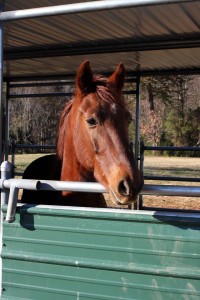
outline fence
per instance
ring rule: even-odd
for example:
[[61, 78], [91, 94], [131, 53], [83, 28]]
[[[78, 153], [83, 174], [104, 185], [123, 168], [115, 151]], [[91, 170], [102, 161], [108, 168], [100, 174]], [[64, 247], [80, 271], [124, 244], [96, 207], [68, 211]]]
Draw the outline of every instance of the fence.
[[[200, 152], [200, 147], [185, 147], [167, 146], [145, 146], [143, 141], [142, 140], [140, 147], [140, 170], [142, 173], [143, 175], [144, 171], [144, 152], [147, 151], [191, 151], [189, 152], [194, 151]], [[149, 180], [159, 180], [176, 181], [195, 182], [200, 182], [200, 178], [195, 178], [181, 177], [175, 176], [177, 177], [171, 176], [150, 176], [144, 175], [144, 179]]]
[[[140, 145], [140, 170], [143, 175], [144, 173], [144, 179], [147, 180], [156, 180], [167, 181], [186, 182], [200, 182], [200, 178], [183, 177], [173, 176], [159, 176], [153, 175], [155, 176], [145, 175], [144, 172], [144, 152], [147, 151], [196, 151], [200, 152], [200, 147], [187, 147], [167, 146], [145, 146], [143, 140]], [[139, 209], [143, 209], [143, 200], [142, 193], [139, 198]], [[193, 195], [193, 187], [190, 187], [191, 190], [190, 193], [191, 198]], [[183, 192], [181, 196], [188, 196]], [[174, 189], [172, 185], [169, 189]], [[155, 194], [153, 195], [159, 195], [159, 193]], [[181, 188], [184, 190], [184, 187]]]
[[[102, 185], [98, 183], [75, 182], [55, 181], [36, 180], [16, 179], [11, 179], [12, 165], [8, 162], [4, 162], [1, 166], [1, 174], [2, 178], [0, 181], [0, 187], [2, 190], [1, 194], [1, 198], [2, 204], [8, 203], [7, 215], [6, 220], [9, 222], [13, 222], [15, 218], [15, 213], [18, 197], [19, 188], [20, 189], [34, 190], [71, 191], [86, 192], [105, 193], [106, 191]], [[196, 197], [200, 197], [200, 187], [177, 186], [155, 185], [144, 185], [143, 189], [140, 194], [151, 195], [160, 195], [177, 196]], [[8, 194], [8, 189], [11, 191]]]
[[[49, 153], [49, 150], [55, 150], [55, 146], [53, 145], [38, 145], [22, 144], [15, 144], [13, 141], [11, 148], [11, 153], [12, 157], [11, 158], [11, 162], [15, 169], [15, 160], [16, 150], [19, 149], [27, 149], [25, 150], [29, 149], [44, 150], [48, 150]], [[22, 176], [23, 174], [23, 172], [17, 172], [14, 170], [13, 169], [13, 174], [17, 176]]]

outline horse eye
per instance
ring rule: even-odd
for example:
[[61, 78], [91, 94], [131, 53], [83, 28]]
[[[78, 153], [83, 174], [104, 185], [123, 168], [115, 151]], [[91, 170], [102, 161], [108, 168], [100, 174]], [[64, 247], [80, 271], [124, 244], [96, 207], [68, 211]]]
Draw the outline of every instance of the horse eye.
[[91, 117], [91, 118], [86, 119], [86, 121], [90, 127], [95, 127], [98, 123], [98, 122], [95, 118]]

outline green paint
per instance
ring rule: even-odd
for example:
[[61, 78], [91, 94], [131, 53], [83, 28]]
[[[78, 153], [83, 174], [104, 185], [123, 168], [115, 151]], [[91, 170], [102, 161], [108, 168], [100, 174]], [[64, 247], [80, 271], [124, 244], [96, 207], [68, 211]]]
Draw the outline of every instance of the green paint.
[[[116, 210], [81, 210], [68, 208], [64, 210], [53, 208], [27, 207], [18, 207], [15, 222], [11, 224], [3, 223], [3, 249], [2, 253], [3, 267], [3, 290], [2, 299], [23, 299], [48, 300], [71, 299], [85, 300], [96, 299], [151, 300], [172, 299], [176, 300], [183, 299], [200, 300], [200, 216], [196, 214], [151, 213]], [[6, 207], [2, 210], [5, 214]]]

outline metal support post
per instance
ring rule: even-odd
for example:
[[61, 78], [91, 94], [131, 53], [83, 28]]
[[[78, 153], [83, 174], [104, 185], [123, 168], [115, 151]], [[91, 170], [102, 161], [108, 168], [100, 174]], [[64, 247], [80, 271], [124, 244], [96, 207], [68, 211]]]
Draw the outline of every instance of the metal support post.
[[140, 116], [140, 78], [138, 75], [136, 83], [136, 116], [135, 133], [135, 156], [137, 164], [138, 166], [139, 152], [139, 144], [140, 134], [139, 130]]
[[[3, 111], [3, 22], [0, 22], [0, 165], [3, 159], [3, 150], [2, 152], [3, 145], [3, 140], [2, 131], [3, 133], [2, 127], [3, 121], [2, 123]], [[2, 251], [3, 237], [3, 214], [1, 210], [2, 201], [3, 202], [4, 202], [6, 197], [5, 192], [2, 198], [2, 194], [1, 193], [0, 202], [0, 255]], [[0, 256], [0, 299], [2, 295], [2, 259]], [[3, 5], [1, 1], [0, 7], [1, 13], [3, 9]]]
[[2, 128], [3, 120], [2, 122], [3, 114], [3, 24], [1, 21], [0, 26], [0, 164], [3, 160], [3, 133]]
[[[140, 146], [140, 172], [143, 177], [144, 171], [144, 143], [145, 142], [141, 141]], [[143, 207], [143, 195], [141, 194], [139, 194], [139, 207], [138, 207], [140, 211]]]
[[12, 141], [11, 150], [11, 161], [13, 166], [15, 167], [15, 156], [16, 146], [15, 141]]
[[8, 80], [6, 83], [6, 112], [5, 129], [5, 158], [6, 162], [8, 160], [9, 150], [9, 111], [10, 101], [9, 97], [10, 91], [10, 83]]
[[[13, 168], [11, 163], [7, 161], [4, 161], [1, 165], [1, 179], [4, 183], [4, 180], [10, 179], [12, 176], [12, 170]], [[1, 205], [4, 205], [8, 203], [9, 191], [10, 190], [6, 189], [3, 187], [1, 191]]]
[[[141, 77], [137, 76], [136, 85], [136, 114], [135, 131], [135, 157], [137, 165], [138, 167], [139, 153], [139, 141], [140, 135], [139, 131], [140, 113], [140, 78]], [[134, 205], [134, 209], [139, 209], [139, 197], [138, 200]]]
[[10, 223], [14, 222], [15, 218], [16, 207], [17, 205], [18, 196], [19, 188], [14, 185], [12, 185], [10, 189], [9, 199], [8, 204], [6, 218], [6, 222]]

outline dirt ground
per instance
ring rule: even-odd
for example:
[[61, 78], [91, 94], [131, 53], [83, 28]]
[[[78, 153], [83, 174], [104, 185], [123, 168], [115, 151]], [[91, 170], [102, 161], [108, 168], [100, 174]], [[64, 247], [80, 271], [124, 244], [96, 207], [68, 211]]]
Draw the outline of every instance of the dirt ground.
[[143, 203], [144, 207], [152, 207], [165, 208], [176, 209], [195, 210], [200, 210], [200, 199], [196, 197], [181, 197], [155, 196], [144, 196]]
[[[160, 175], [161, 172], [163, 176], [176, 176], [185, 177], [200, 178], [200, 158], [178, 157], [145, 157], [144, 168], [145, 172], [149, 175], [150, 172], [156, 175]], [[157, 196], [143, 196], [143, 205], [149, 207], [155, 207], [177, 209], [200, 210], [200, 197], [179, 197]], [[165, 181], [167, 182], [159, 181], [145, 181], [145, 183], [160, 184], [194, 186], [200, 186], [200, 182], [185, 182]]]
[[[198, 197], [179, 197], [159, 196], [149, 196], [145, 195], [144, 197], [143, 195], [143, 208], [151, 209], [153, 210], [157, 208], [166, 209], [172, 209], [191, 210], [200, 211], [200, 198]], [[105, 197], [108, 207], [117, 208], [111, 201], [108, 195], [105, 195]], [[129, 208], [126, 206], [121, 206], [120, 209]]]

